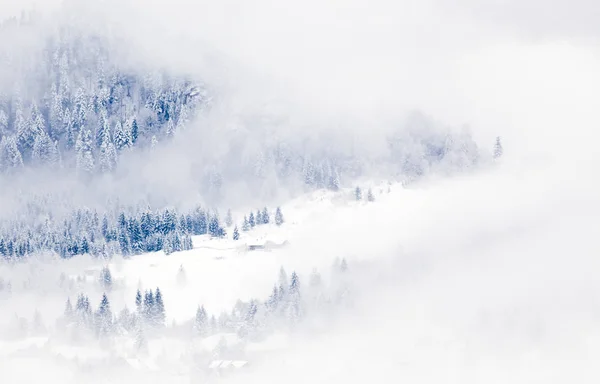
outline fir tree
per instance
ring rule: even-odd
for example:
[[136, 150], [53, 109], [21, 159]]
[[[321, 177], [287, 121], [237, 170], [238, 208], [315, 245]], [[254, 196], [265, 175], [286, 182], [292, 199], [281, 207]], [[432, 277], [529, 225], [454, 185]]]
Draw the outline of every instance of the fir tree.
[[145, 292], [144, 296], [143, 307], [143, 316], [145, 320], [151, 324], [153, 319], [155, 304], [154, 296], [152, 290], [150, 290]]
[[107, 122], [105, 128], [101, 130], [100, 145], [99, 165], [102, 172], [110, 172], [114, 170], [116, 166], [117, 160], [116, 150], [114, 145], [110, 136], [110, 129]]
[[136, 294], [135, 303], [138, 314], [142, 314], [143, 307], [142, 306], [143, 304], [142, 299], [142, 295], [140, 290], [138, 289]]
[[369, 188], [367, 194], [367, 199], [369, 202], [373, 202], [375, 199], [371, 188]]
[[43, 131], [36, 135], [33, 145], [32, 154], [32, 160], [33, 164], [38, 165], [44, 165], [49, 164], [56, 159], [57, 154], [53, 153], [55, 149], [54, 144], [46, 133]]
[[500, 158], [503, 154], [503, 147], [501, 143], [501, 139], [498, 135], [498, 137], [496, 137], [496, 142], [495, 142], [493, 155], [494, 159]]
[[276, 284], [273, 288], [272, 292], [268, 299], [266, 304], [269, 311], [271, 312], [275, 312], [279, 304], [279, 291], [277, 286]]
[[239, 240], [240, 235], [238, 229], [238, 227], [236, 226], [234, 227], [233, 236], [233, 240], [237, 241], [238, 240]]
[[249, 222], [250, 228], [254, 228], [256, 225], [255, 218], [253, 212], [251, 212], [249, 216]]
[[64, 315], [67, 321], [70, 322], [74, 319], [74, 314], [73, 307], [71, 303], [70, 298], [68, 298], [65, 306]]
[[137, 142], [139, 133], [139, 129], [138, 124], [136, 119], [133, 119], [131, 126], [131, 132], [130, 137], [131, 135], [131, 141], [132, 145], [135, 145]]
[[298, 321], [302, 314], [301, 311], [300, 282], [297, 274], [294, 271], [291, 276], [291, 280], [288, 295], [288, 310], [287, 315], [290, 321], [294, 323]]
[[162, 294], [159, 288], [156, 288], [155, 301], [154, 322], [156, 325], [163, 326], [165, 322], [166, 318], [165, 310], [164, 305]]
[[360, 187], [358, 186], [357, 186], [354, 193], [355, 195], [355, 200], [358, 201], [362, 200], [362, 191]]
[[112, 286], [112, 275], [108, 267], [103, 267], [101, 271], [100, 278], [100, 282], [103, 288], [109, 290]]
[[113, 318], [108, 299], [106, 295], [107, 294], [103, 294], [102, 299], [100, 305], [96, 314], [97, 324], [97, 330], [100, 335], [104, 335], [109, 334], [112, 329], [112, 318]]
[[71, 113], [68, 108], [64, 111], [63, 122], [64, 127], [63, 129], [65, 133], [65, 148], [69, 151], [75, 148], [76, 144], [76, 139], [79, 133], [77, 130]]
[[245, 214], [242, 226], [242, 231], [246, 232], [250, 229], [250, 225], [247, 217]]
[[120, 121], [116, 123], [115, 129], [114, 140], [115, 149], [119, 152], [131, 147], [131, 138], [130, 133], [125, 129]]
[[118, 239], [120, 250], [122, 254], [122, 255], [126, 256], [131, 254], [131, 248], [128, 236], [127, 235], [126, 230], [123, 229], [119, 229], [118, 234]]
[[340, 267], [339, 268], [341, 272], [346, 272], [348, 268], [347, 263], [345, 258], [344, 257], [341, 261]]
[[88, 130], [84, 131], [82, 130], [79, 135], [76, 144], [76, 161], [77, 171], [81, 174], [85, 174], [89, 175], [94, 169], [94, 159], [92, 151], [92, 147], [91, 132]]
[[198, 306], [194, 322], [194, 329], [197, 334], [202, 335], [206, 335], [208, 326], [207, 320], [207, 314], [203, 306]]
[[283, 267], [280, 268], [279, 277], [279, 286], [283, 288], [284, 292], [287, 292], [287, 288], [289, 283], [287, 274]]
[[284, 223], [284, 220], [281, 209], [280, 207], [277, 207], [275, 215], [275, 222], [278, 227]]
[[0, 144], [0, 164], [4, 170], [9, 170], [23, 167], [23, 159], [20, 151], [18, 148], [16, 138], [13, 136], [4, 136]]
[[262, 220], [263, 224], [269, 224], [270, 220], [269, 213], [266, 206], [263, 210], [262, 213]]

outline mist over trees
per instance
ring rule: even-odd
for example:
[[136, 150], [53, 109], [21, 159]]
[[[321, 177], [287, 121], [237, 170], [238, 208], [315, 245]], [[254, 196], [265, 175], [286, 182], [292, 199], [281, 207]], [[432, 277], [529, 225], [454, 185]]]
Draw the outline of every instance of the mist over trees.
[[[83, 293], [78, 294], [73, 307], [71, 298], [67, 298], [62, 316], [57, 320], [57, 331], [76, 342], [82, 338], [94, 338], [99, 340], [124, 336], [132, 339], [137, 350], [142, 351], [148, 340], [166, 336], [180, 338], [206, 338], [221, 334], [236, 334], [240, 339], [259, 341], [278, 331], [292, 331], [303, 323], [305, 318], [314, 318], [324, 314], [331, 315], [341, 308], [352, 304], [351, 288], [352, 278], [346, 260], [342, 259], [335, 262], [330, 271], [330, 278], [327, 284], [315, 268], [307, 278], [302, 278], [294, 270], [289, 276], [283, 267], [270, 295], [262, 300], [252, 298], [246, 301], [238, 300], [231, 310], [212, 314], [201, 304], [197, 304], [194, 317], [187, 322], [179, 325], [172, 325], [167, 322], [169, 302], [178, 298], [171, 296], [164, 298], [160, 288], [143, 290], [138, 289], [131, 301], [133, 309], [126, 305], [116, 314], [107, 293], [103, 293], [98, 304], [94, 306], [89, 297]], [[227, 353], [221, 349], [221, 357], [227, 357]], [[37, 320], [43, 327], [43, 319]]]
[[[170, 205], [168, 192], [160, 192], [160, 182], [179, 172], [187, 174], [178, 179], [182, 189], [197, 191], [204, 201], [213, 205], [241, 200], [237, 192], [241, 184], [249, 190], [245, 199], [268, 200], [276, 193], [276, 185], [298, 191], [325, 188], [335, 191], [344, 186], [350, 186], [356, 178], [373, 174], [390, 178], [412, 180], [432, 171], [459, 171], [471, 168], [492, 154], [481, 150], [467, 131], [457, 132], [441, 127], [418, 112], [365, 140], [352, 134], [344, 136], [326, 129], [317, 137], [310, 133], [312, 128], [288, 126], [283, 116], [245, 113], [223, 118], [212, 107], [223, 99], [201, 79], [148, 64], [144, 66], [132, 65], [122, 58], [114, 39], [101, 31], [91, 32], [63, 22], [57, 27], [44, 33], [28, 55], [17, 56], [8, 48], [0, 52], [0, 62], [12, 76], [3, 82], [0, 94], [0, 176], [8, 184], [28, 169], [62, 176], [65, 193], [85, 194], [86, 188], [92, 187], [106, 194], [102, 198], [125, 198], [130, 185]], [[0, 28], [0, 34], [6, 29], [34, 34], [36, 19], [15, 22]], [[81, 189], [66, 188], [71, 177], [84, 185]], [[168, 164], [172, 153], [182, 153], [181, 163]], [[377, 142], [377, 152], [368, 148]], [[28, 172], [26, 181], [37, 174]]]

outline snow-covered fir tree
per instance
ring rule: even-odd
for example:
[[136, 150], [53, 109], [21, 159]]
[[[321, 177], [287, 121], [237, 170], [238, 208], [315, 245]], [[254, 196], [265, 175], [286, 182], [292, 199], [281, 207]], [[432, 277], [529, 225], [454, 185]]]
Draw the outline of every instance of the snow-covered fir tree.
[[250, 224], [246, 215], [244, 215], [244, 217], [242, 227], [242, 231], [246, 232], [249, 231], [250, 227]]
[[362, 191], [360, 187], [358, 186], [357, 185], [354, 192], [355, 200], [358, 201], [362, 200]]
[[194, 331], [199, 335], [205, 336], [208, 332], [208, 317], [206, 311], [203, 306], [198, 306], [195, 317], [194, 322]]
[[494, 159], [500, 158], [503, 154], [503, 148], [500, 137], [496, 137], [496, 141], [494, 146], [493, 155]]
[[370, 203], [371, 202], [375, 201], [375, 197], [374, 196], [371, 188], [369, 188], [367, 194], [367, 199]]
[[275, 215], [275, 223], [277, 226], [281, 226], [284, 222], [284, 220], [282, 212], [280, 207], [277, 207]]

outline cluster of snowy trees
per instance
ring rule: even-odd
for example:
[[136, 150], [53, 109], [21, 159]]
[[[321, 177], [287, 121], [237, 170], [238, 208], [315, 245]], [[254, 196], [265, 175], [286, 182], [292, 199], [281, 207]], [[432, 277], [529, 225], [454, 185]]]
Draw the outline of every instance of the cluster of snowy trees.
[[[315, 268], [309, 277], [308, 283], [302, 284], [300, 278], [295, 271], [289, 277], [284, 268], [281, 267], [278, 280], [274, 286], [271, 294], [264, 300], [253, 299], [246, 302], [239, 300], [230, 312], [222, 312], [217, 316], [208, 314], [203, 305], [198, 306], [192, 327], [194, 334], [203, 337], [221, 333], [235, 332], [242, 338], [246, 337], [255, 338], [264, 336], [269, 332], [278, 328], [294, 326], [300, 323], [305, 316], [309, 314], [311, 310], [324, 310], [326, 306], [332, 307], [343, 304], [348, 302], [348, 284], [338, 284], [332, 289], [326, 289], [320, 274]], [[342, 259], [334, 264], [333, 271], [336, 277], [342, 277], [346, 274], [348, 267], [346, 260]]]
[[[167, 324], [165, 301], [161, 289], [138, 291], [132, 301], [133, 311], [126, 306], [115, 314], [107, 293], [103, 293], [95, 308], [86, 294], [80, 293], [74, 304], [68, 297], [62, 317], [57, 320], [58, 330], [64, 332], [74, 340], [92, 337], [102, 339], [118, 336], [127, 336], [133, 338], [137, 347], [142, 348], [146, 345], [147, 339], [182, 326], [191, 331], [193, 336], [206, 337], [223, 333], [236, 333], [242, 338], [259, 339], [278, 329], [287, 329], [296, 327], [307, 317], [315, 314], [329, 316], [334, 309], [351, 303], [347, 260], [343, 259], [335, 262], [332, 268], [332, 279], [328, 285], [315, 268], [304, 282], [295, 271], [288, 275], [282, 266], [278, 278], [270, 295], [263, 300], [253, 299], [246, 301], [239, 300], [230, 311], [223, 311], [217, 316], [208, 313], [204, 306], [198, 305], [195, 316], [189, 323], [179, 324]], [[17, 327], [28, 334], [33, 330], [41, 331], [47, 329], [40, 313], [36, 311], [32, 321], [19, 317]], [[109, 268], [104, 268], [101, 274], [101, 279], [111, 279]], [[178, 336], [190, 334], [186, 331]]]
[[[192, 249], [192, 236], [208, 234], [212, 237], [224, 238], [227, 234], [225, 224], [233, 225], [230, 210], [223, 224], [218, 211], [210, 211], [199, 206], [189, 212], [182, 213], [172, 207], [153, 211], [149, 208], [134, 210], [115, 210], [100, 216], [96, 210], [84, 209], [76, 210], [64, 220], [55, 220], [53, 215], [39, 211], [39, 207], [35, 208], [36, 212], [30, 215], [42, 219], [34, 221], [16, 219], [0, 223], [0, 257], [10, 260], [21, 259], [29, 255], [40, 252], [53, 252], [65, 258], [86, 254], [106, 258], [116, 254], [127, 256], [150, 252], [163, 251], [167, 254]], [[247, 231], [256, 226], [270, 223], [271, 219], [266, 206], [262, 211], [258, 210], [255, 218], [254, 213], [250, 213], [250, 220], [244, 218], [243, 230]], [[274, 216], [275, 223], [280, 226], [283, 222], [283, 215], [279, 206]], [[233, 232], [233, 240], [239, 239], [239, 232], [236, 225]]]
[[64, 220], [55, 220], [51, 214], [43, 215], [44, 219], [33, 223], [29, 221], [12, 220], [4, 222], [0, 231], [0, 256], [6, 259], [19, 259], [37, 252], [53, 252], [64, 258], [69, 258], [77, 255], [90, 254], [97, 257], [109, 257], [115, 254], [131, 255], [162, 250], [166, 253], [192, 249], [191, 235], [211, 234], [217, 237], [223, 230], [216, 212], [212, 213], [199, 207], [192, 212], [182, 215], [174, 209], [126, 211], [107, 213], [101, 217], [95, 210], [79, 209]]
[[[205, 90], [187, 79], [172, 78], [163, 73], [148, 73], [144, 76], [123, 68], [108, 47], [107, 41], [99, 36], [80, 33], [68, 27], [57, 34], [48, 35], [45, 46], [33, 55], [30, 62], [17, 71], [13, 87], [0, 92], [0, 170], [11, 172], [26, 165], [73, 168], [80, 174], [113, 171], [123, 153], [136, 146], [151, 146], [174, 135], [184, 127], [199, 106], [205, 104]], [[0, 55], [0, 61], [7, 69], [14, 65], [9, 55]]]
[[[354, 196], [356, 201], [361, 201], [363, 198], [363, 194], [362, 189], [358, 186], [357, 186], [354, 191]], [[375, 198], [371, 188], [369, 188], [367, 192], [367, 201], [371, 202], [375, 201]]]
[[113, 314], [109, 300], [106, 293], [103, 294], [97, 310], [92, 310], [88, 296], [80, 293], [74, 309], [71, 300], [67, 299], [63, 317], [60, 323], [66, 329], [74, 328], [79, 331], [88, 331], [99, 337], [105, 337], [117, 334], [133, 333], [136, 338], [143, 337], [143, 329], [155, 329], [165, 326], [165, 308], [162, 293], [158, 287], [155, 291], [147, 290], [142, 297], [142, 293], [138, 290], [135, 298], [136, 312], [131, 312], [126, 306], [117, 316]]
[[64, 315], [64, 325], [67, 327], [75, 327], [79, 329], [84, 329], [92, 331], [99, 336], [107, 336], [113, 332], [113, 316], [107, 296], [103, 294], [102, 298], [97, 310], [93, 311], [90, 302], [89, 297], [81, 293], [77, 299], [74, 309], [70, 299], [67, 300]]
[[[267, 207], [264, 207], [262, 211], [259, 208], [256, 213], [252, 212], [248, 215], [244, 215], [242, 226], [242, 231], [246, 232], [256, 227], [257, 226], [271, 223], [271, 218]], [[280, 207], [277, 207], [274, 217], [274, 221], [277, 226], [281, 226], [284, 222], [284, 218]], [[235, 225], [233, 233], [233, 239], [238, 240], [240, 234], [237, 225]]]

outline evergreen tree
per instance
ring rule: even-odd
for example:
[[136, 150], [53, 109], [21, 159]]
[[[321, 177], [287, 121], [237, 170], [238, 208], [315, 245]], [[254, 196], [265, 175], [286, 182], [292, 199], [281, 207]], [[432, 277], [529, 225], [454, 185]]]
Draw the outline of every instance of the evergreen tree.
[[157, 325], [163, 326], [165, 323], [166, 317], [163, 299], [162, 294], [159, 288], [157, 286], [156, 290], [155, 299], [155, 304], [154, 323]]
[[133, 119], [131, 126], [131, 132], [130, 137], [131, 135], [131, 141], [132, 145], [135, 145], [137, 142], [139, 133], [139, 129], [138, 124], [136, 119]]
[[263, 211], [262, 212], [262, 220], [263, 224], [269, 224], [270, 220], [269, 214], [267, 208], [268, 207], [264, 207]]
[[298, 276], [294, 271], [291, 276], [291, 280], [289, 289], [288, 294], [288, 310], [287, 315], [290, 321], [297, 322], [302, 315], [301, 310], [300, 284]]
[[114, 141], [115, 149], [120, 152], [128, 148], [130, 148], [132, 139], [129, 132], [125, 129], [120, 121], [116, 123], [115, 130]]
[[144, 248], [144, 241], [142, 232], [140, 224], [136, 218], [131, 218], [127, 224], [127, 229], [131, 250], [135, 254], [139, 254], [143, 252]]
[[18, 144], [20, 151], [29, 153], [33, 148], [34, 143], [37, 136], [45, 133], [45, 124], [42, 116], [35, 103], [33, 103], [30, 116], [29, 121], [25, 121], [22, 116], [22, 110], [16, 109], [17, 116], [15, 119], [15, 124], [17, 131]]
[[268, 299], [266, 304], [268, 309], [271, 313], [276, 311], [279, 304], [279, 291], [277, 286], [276, 284], [273, 288], [272, 292]]
[[255, 218], [253, 212], [251, 212], [249, 216], [249, 222], [250, 228], [254, 228], [256, 225]]
[[210, 216], [209, 222], [209, 226], [208, 230], [210, 235], [213, 237], [223, 237], [224, 235], [224, 229], [220, 226], [219, 219], [217, 214], [215, 214]]
[[246, 329], [246, 332], [254, 330], [256, 327], [256, 316], [258, 309], [258, 307], [255, 300], [251, 300], [248, 306], [248, 308], [245, 314], [244, 319], [244, 325]]
[[18, 148], [16, 138], [13, 136], [4, 136], [0, 143], [0, 164], [2, 167], [2, 169], [9, 170], [23, 167], [23, 159], [20, 151]]
[[340, 182], [340, 177], [338, 172], [337, 169], [332, 167], [331, 174], [329, 181], [328, 188], [334, 191], [338, 191], [339, 190]]
[[283, 267], [280, 268], [279, 277], [279, 283], [280, 287], [282, 287], [284, 292], [287, 292], [287, 288], [289, 283], [287, 274]]
[[208, 323], [208, 319], [207, 314], [203, 306], [198, 306], [194, 322], [194, 329], [197, 334], [202, 335], [206, 335], [207, 333]]
[[91, 132], [88, 130], [82, 131], [79, 134], [76, 144], [76, 161], [77, 171], [81, 174], [91, 174], [94, 169], [94, 159], [92, 151], [92, 145]]
[[348, 268], [347, 263], [345, 258], [344, 257], [341, 261], [340, 267], [339, 268], [341, 272], [346, 272]]
[[49, 136], [42, 130], [40, 133], [36, 135], [33, 145], [32, 152], [32, 162], [37, 165], [44, 165], [49, 164], [56, 159], [56, 154], [52, 152], [54, 152], [54, 144], [51, 140]]
[[256, 225], [260, 225], [264, 224], [264, 223], [260, 209], [258, 209], [255, 217]]
[[155, 303], [154, 296], [152, 290], [150, 290], [145, 292], [144, 296], [143, 309], [143, 316], [144, 320], [145, 320], [151, 324], [152, 324], [153, 316], [155, 309]]
[[112, 275], [108, 267], [103, 267], [101, 271], [100, 278], [100, 282], [103, 288], [107, 290], [111, 288], [112, 286]]
[[107, 294], [103, 294], [102, 299], [100, 305], [96, 314], [96, 319], [97, 323], [96, 324], [97, 330], [100, 335], [105, 335], [110, 333], [112, 329], [112, 320], [113, 318], [108, 299], [106, 295]]
[[176, 127], [172, 120], [170, 120], [167, 122], [166, 135], [168, 138], [173, 138], [175, 135]]
[[118, 231], [118, 239], [120, 250], [122, 254], [122, 255], [126, 256], [131, 254], [131, 249], [129, 239], [127, 235], [126, 230], [120, 228]]
[[362, 200], [362, 191], [360, 187], [358, 185], [355, 189], [355, 200], [358, 201]]
[[250, 225], [248, 220], [246, 216], [244, 216], [244, 218], [242, 226], [242, 231], [246, 232], [250, 229]]
[[496, 142], [495, 142], [493, 155], [494, 159], [500, 158], [503, 154], [503, 147], [501, 143], [501, 139], [498, 135], [498, 137], [496, 137]]
[[102, 143], [106, 140], [106, 136], [110, 138], [110, 131], [108, 119], [108, 113], [106, 110], [102, 110], [99, 114], [99, 124], [96, 130], [96, 140], [95, 144], [99, 149], [102, 145]]
[[73, 119], [72, 115], [68, 107], [67, 107], [64, 113], [63, 119], [63, 123], [64, 127], [63, 129], [65, 133], [65, 148], [69, 151], [75, 148], [76, 144], [76, 139], [79, 133], [76, 128]]
[[275, 222], [277, 226], [279, 226], [283, 224], [284, 220], [281, 209], [280, 207], [277, 207], [275, 215]]
[[72, 304], [71, 303], [70, 298], [68, 298], [66, 304], [64, 312], [65, 319], [69, 322], [73, 321], [74, 317], [74, 313]]
[[142, 314], [143, 307], [142, 306], [143, 304], [142, 299], [142, 295], [140, 290], [138, 289], [136, 294], [135, 303], [138, 314]]
[[101, 232], [103, 236], [106, 241], [110, 241], [109, 231], [108, 220], [106, 216], [104, 216], [102, 222]]
[[369, 188], [367, 194], [367, 199], [369, 202], [373, 202], [375, 199], [371, 188]]
[[233, 236], [233, 240], [237, 241], [238, 240], [239, 240], [240, 235], [238, 229], [238, 227], [236, 226], [234, 227]]
[[110, 136], [110, 129], [107, 122], [104, 127], [101, 131], [102, 136], [100, 138], [100, 153], [99, 160], [100, 170], [103, 172], [110, 172], [114, 170], [116, 166], [117, 160], [117, 156], [115, 147]]

